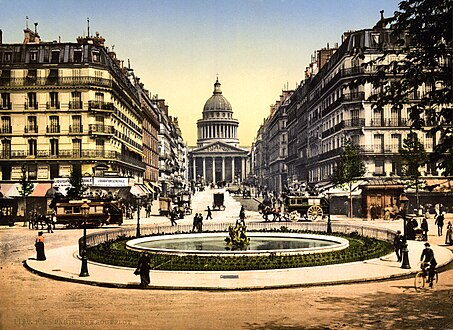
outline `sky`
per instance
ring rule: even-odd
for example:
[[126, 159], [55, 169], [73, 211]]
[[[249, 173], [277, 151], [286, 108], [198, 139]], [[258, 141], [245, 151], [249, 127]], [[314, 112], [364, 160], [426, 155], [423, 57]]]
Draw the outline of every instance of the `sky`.
[[90, 35], [98, 31], [106, 40], [105, 45], [116, 52], [118, 58], [131, 65], [135, 73], [151, 93], [165, 99], [169, 107], [169, 114], [178, 118], [184, 140], [190, 146], [195, 146], [197, 137], [196, 121], [202, 117], [203, 107], [208, 98], [212, 96], [215, 81], [218, 76], [223, 94], [232, 105], [234, 118], [239, 120], [238, 138], [242, 147], [251, 146], [259, 128], [284, 89], [294, 89], [304, 79], [304, 72], [316, 50], [341, 42], [341, 36], [345, 31], [372, 28], [380, 17], [379, 10], [385, 10], [385, 17], [391, 16], [398, 7], [399, 0], [130, 0], [0, 0], [0, 28], [3, 32], [3, 43], [21, 43], [27, 15], [30, 28], [34, 28], [33, 22], [38, 22], [38, 31], [43, 41], [76, 42], [76, 37], [87, 35], [87, 17], [90, 21]]

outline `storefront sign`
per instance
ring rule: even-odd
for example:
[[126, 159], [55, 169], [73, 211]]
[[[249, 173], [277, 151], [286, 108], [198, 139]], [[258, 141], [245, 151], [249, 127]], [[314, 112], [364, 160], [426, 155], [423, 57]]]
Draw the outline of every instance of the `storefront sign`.
[[47, 165], [39, 165], [37, 171], [37, 179], [48, 179], [49, 177], [49, 166]]
[[92, 185], [96, 187], [127, 187], [129, 184], [129, 179], [124, 177], [117, 178], [107, 177], [94, 177], [93, 179], [93, 183]]

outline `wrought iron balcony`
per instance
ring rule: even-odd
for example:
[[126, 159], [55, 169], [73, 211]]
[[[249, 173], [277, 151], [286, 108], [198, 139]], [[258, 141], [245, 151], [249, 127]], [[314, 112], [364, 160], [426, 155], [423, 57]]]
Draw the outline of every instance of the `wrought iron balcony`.
[[89, 124], [89, 129], [88, 127], [89, 133], [90, 134], [113, 134], [115, 130], [114, 131], [114, 127], [110, 125], [98, 124]]
[[107, 102], [90, 100], [89, 102], [88, 100], [88, 109], [91, 110], [114, 110], [114, 107], [112, 102]]
[[0, 104], [0, 110], [11, 110], [12, 108], [12, 103], [10, 102], [8, 102], [4, 104]]
[[4, 126], [1, 126], [0, 129], [0, 133], [5, 134], [11, 134], [12, 132], [12, 127], [11, 125], [7, 126], [8, 125]]
[[70, 101], [68, 106], [70, 110], [71, 109], [83, 109], [83, 105], [82, 101]]
[[38, 133], [38, 126], [25, 126], [24, 131], [26, 133]]
[[60, 109], [60, 102], [58, 102], [51, 104], [50, 102], [46, 102], [46, 109]]
[[69, 133], [83, 133], [83, 125], [69, 125]]
[[60, 125], [49, 125], [51, 126], [46, 126], [46, 133], [60, 133]]
[[25, 110], [32, 109], [38, 109], [38, 103], [36, 102], [32, 103], [26, 102], [24, 104], [24, 108]]

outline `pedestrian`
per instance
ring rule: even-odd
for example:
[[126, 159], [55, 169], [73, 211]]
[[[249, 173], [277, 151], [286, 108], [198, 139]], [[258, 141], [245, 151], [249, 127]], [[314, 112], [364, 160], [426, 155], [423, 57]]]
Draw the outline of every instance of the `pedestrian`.
[[427, 282], [428, 282], [430, 287], [434, 286], [433, 285], [432, 283], [434, 276], [434, 271], [436, 267], [437, 263], [434, 254], [433, 250], [430, 247], [430, 243], [426, 242], [424, 250], [422, 252], [420, 260], [422, 262], [421, 266], [423, 270], [427, 267], [429, 267], [428, 279]]
[[198, 228], [198, 224], [199, 218], [198, 213], [196, 213], [193, 219], [193, 226], [192, 231], [195, 232], [195, 228], [196, 229]]
[[37, 236], [35, 241], [35, 245], [37, 256], [36, 260], [42, 261], [46, 260], [46, 258], [44, 250], [44, 240], [43, 233], [41, 230], [39, 233], [38, 231], [38, 236]]
[[177, 224], [176, 222], [177, 214], [175, 210], [172, 210], [169, 212], [171, 224], [172, 226], [176, 226]]
[[438, 229], [438, 236], [442, 236], [442, 232], [444, 224], [444, 216], [443, 212], [439, 214], [438, 214], [435, 220], [435, 224], [437, 225]]
[[142, 288], [146, 288], [150, 283], [150, 259], [149, 254], [145, 252], [141, 254], [141, 255], [138, 262], [137, 271], [139, 272], [141, 281], [140, 286]]
[[211, 219], [212, 221], [212, 212], [209, 205], [208, 207], [207, 205], [207, 211], [206, 220]]
[[201, 213], [198, 215], [197, 228], [198, 232], [202, 232], [203, 222], [203, 217]]
[[400, 230], [398, 230], [394, 238], [393, 247], [394, 245], [394, 250], [396, 254], [397, 258], [397, 261], [400, 262], [402, 261], [402, 257], [403, 239], [404, 239], [402, 235]]
[[422, 220], [420, 227], [422, 230], [422, 232], [423, 240], [426, 241], [428, 240], [428, 224], [427, 219], [425, 216]]
[[447, 225], [447, 229], [446, 233], [445, 244], [449, 245], [453, 245], [453, 227], [451, 221], [449, 221]]
[[373, 203], [372, 205], [371, 203], [370, 210], [371, 221], [374, 221], [376, 218], [376, 208]]

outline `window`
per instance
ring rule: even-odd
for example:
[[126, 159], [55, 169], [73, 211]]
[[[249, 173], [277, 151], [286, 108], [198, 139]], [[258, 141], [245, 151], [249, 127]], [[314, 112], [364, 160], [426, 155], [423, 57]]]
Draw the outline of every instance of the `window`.
[[5, 52], [4, 55], [4, 62], [11, 62], [12, 60], [12, 52]]
[[0, 105], [1, 109], [11, 109], [10, 93], [1, 93], [1, 103]]
[[76, 49], [78, 50], [74, 50], [74, 62], [77, 63], [81, 63], [82, 61], [82, 50], [80, 49]]
[[382, 126], [382, 123], [383, 113], [382, 109], [374, 109], [373, 112], [373, 117], [372, 126]]
[[100, 53], [98, 51], [93, 51], [92, 56], [93, 63], [94, 62], [100, 62]]
[[28, 116], [27, 119], [27, 125], [25, 129], [25, 132], [28, 133], [37, 133], [38, 128], [37, 127], [37, 120], [36, 116]]
[[49, 117], [49, 121], [50, 125], [48, 127], [48, 133], [59, 133], [60, 131], [59, 121], [59, 117], [57, 116], [51, 116]]
[[99, 139], [97, 140], [96, 141], [96, 157], [104, 157], [104, 140]]
[[37, 97], [35, 92], [29, 92], [28, 94], [27, 92], [28, 103], [26, 105], [26, 109], [31, 108], [38, 109]]
[[59, 63], [60, 51], [61, 50], [52, 50], [51, 55], [51, 63]]
[[59, 152], [59, 143], [58, 139], [50, 139], [50, 155], [53, 156], [58, 156]]
[[59, 97], [58, 92], [50, 92], [49, 94], [50, 102], [49, 107], [52, 108], [58, 109], [60, 108], [59, 103]]
[[72, 100], [70, 103], [70, 108], [73, 109], [82, 109], [82, 101], [81, 92], [72, 92], [71, 94]]
[[74, 139], [72, 140], [73, 144], [73, 157], [81, 157], [82, 153], [82, 144], [80, 139]]
[[374, 151], [380, 153], [384, 152], [384, 135], [382, 134], [375, 134], [374, 137]]
[[393, 134], [391, 135], [392, 145], [392, 152], [399, 152], [399, 149], [400, 151], [402, 144], [401, 146], [402, 141], [401, 138], [401, 134]]
[[10, 116], [3, 116], [1, 119], [1, 133], [12, 133], [11, 120]]
[[28, 84], [32, 84], [32, 85], [36, 83], [37, 79], [37, 70], [35, 69], [29, 69], [27, 75], [26, 79], [27, 83]]
[[49, 70], [49, 74], [47, 78], [47, 84], [57, 85], [59, 78], [59, 70], [54, 68]]
[[73, 133], [81, 133], [83, 132], [82, 127], [82, 123], [81, 116], [79, 115], [75, 115], [73, 116], [72, 117], [72, 126], [70, 130]]
[[37, 51], [31, 51], [30, 54], [30, 62], [36, 62], [38, 57], [38, 55]]
[[11, 157], [11, 141], [6, 139], [2, 140], [2, 146], [1, 155], [3, 159], [7, 158], [7, 159]]
[[375, 160], [375, 175], [384, 175], [384, 161], [382, 160]]
[[31, 156], [36, 156], [37, 154], [37, 140], [33, 139], [29, 139], [31, 140], [28, 140], [28, 155]]

